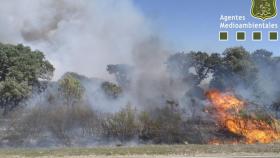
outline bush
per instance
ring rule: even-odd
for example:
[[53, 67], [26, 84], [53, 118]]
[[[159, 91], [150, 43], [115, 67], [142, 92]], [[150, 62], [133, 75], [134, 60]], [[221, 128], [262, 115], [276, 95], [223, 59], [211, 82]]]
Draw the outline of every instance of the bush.
[[64, 103], [67, 105], [72, 106], [75, 104], [76, 104], [81, 101], [83, 97], [85, 92], [85, 88], [84, 88], [79, 80], [75, 78], [70, 74], [66, 74], [66, 75], [62, 77], [62, 78], [59, 82], [59, 87], [58, 92], [59, 90], [60, 94], [64, 99]]
[[122, 91], [121, 87], [120, 87], [113, 83], [109, 82], [103, 82], [101, 86], [102, 89], [106, 95], [107, 96], [110, 98], [115, 99], [119, 97], [122, 93]]
[[119, 112], [118, 112], [114, 114], [109, 114], [101, 121], [102, 135], [103, 137], [117, 139], [122, 142], [127, 141], [132, 139], [136, 136], [138, 131], [138, 127], [136, 115], [136, 110], [134, 109], [129, 105], [128, 105]]
[[64, 105], [40, 106], [32, 108], [33, 109], [14, 112], [14, 118], [10, 126], [10, 131], [7, 138], [10, 141], [14, 141], [14, 143], [18, 145], [19, 140], [23, 140], [20, 142], [24, 143], [24, 140], [38, 139], [39, 140], [45, 137], [50, 137], [49, 140], [54, 138], [60, 143], [68, 146], [74, 144], [71, 142], [75, 141], [75, 137], [79, 137], [79, 139], [83, 137], [90, 137], [94, 136], [97, 126], [97, 117], [95, 112], [87, 105], [81, 104], [71, 107]]
[[185, 139], [185, 126], [181, 111], [178, 107], [168, 106], [164, 106], [166, 107], [156, 109], [151, 113], [143, 112], [141, 113], [139, 118], [140, 124], [140, 133], [139, 138], [145, 141], [150, 140], [151, 140], [155, 143], [165, 143], [169, 144], [180, 143], [184, 143]]

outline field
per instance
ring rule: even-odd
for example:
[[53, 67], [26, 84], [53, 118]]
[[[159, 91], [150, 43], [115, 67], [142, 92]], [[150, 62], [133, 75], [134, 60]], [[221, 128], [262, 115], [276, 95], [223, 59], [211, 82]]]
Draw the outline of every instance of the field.
[[156, 146], [152, 145], [148, 145], [132, 147], [107, 147], [85, 148], [71, 148], [49, 149], [26, 149], [22, 148], [14, 149], [0, 149], [0, 158], [33, 158], [37, 157], [42, 158], [100, 158], [140, 158], [144, 157], [149, 158], [155, 157], [162, 158], [174, 157], [178, 158], [183, 157], [241, 157], [280, 157], [280, 144], [271, 144], [269, 145], [174, 145], [170, 146], [166, 145], [162, 145]]

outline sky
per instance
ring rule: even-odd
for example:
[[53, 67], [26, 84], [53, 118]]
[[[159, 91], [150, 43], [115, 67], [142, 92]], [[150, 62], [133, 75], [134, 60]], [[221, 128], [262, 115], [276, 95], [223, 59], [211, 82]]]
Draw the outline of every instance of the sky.
[[[272, 42], [267, 40], [267, 30], [253, 30], [256, 31], [262, 31], [264, 38], [261, 42], [251, 41], [251, 31], [247, 30], [248, 39], [245, 41], [235, 41], [235, 30], [231, 31], [229, 35], [231, 39], [226, 42], [219, 41], [218, 37], [219, 31], [224, 31], [219, 28], [221, 14], [226, 16], [237, 15], [246, 16], [246, 21], [253, 22], [262, 23], [262, 20], [253, 18], [250, 13], [251, 4], [251, 0], [134, 0], [136, 7], [140, 9], [147, 18], [150, 19], [155, 29], [159, 31], [162, 36], [169, 42], [171, 43], [172, 48], [176, 51], [188, 51], [192, 50], [196, 51], [219, 52], [223, 52], [225, 48], [235, 46], [243, 46], [250, 51], [262, 48], [272, 51], [276, 54], [280, 55], [280, 41]], [[277, 23], [280, 28], [280, 16], [276, 16], [276, 17], [265, 22]], [[278, 0], [277, 7], [280, 8], [280, 1]], [[279, 28], [277, 30], [279, 33]]]

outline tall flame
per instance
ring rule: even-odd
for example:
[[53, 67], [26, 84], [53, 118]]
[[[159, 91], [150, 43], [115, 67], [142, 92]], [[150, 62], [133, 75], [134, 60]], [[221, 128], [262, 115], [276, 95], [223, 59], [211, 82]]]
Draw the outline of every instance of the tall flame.
[[225, 128], [232, 133], [242, 136], [247, 144], [260, 143], [270, 143], [274, 141], [279, 140], [280, 134], [276, 129], [272, 122], [275, 120], [273, 119], [267, 121], [250, 117], [244, 117], [240, 115], [240, 112], [246, 107], [246, 103], [236, 97], [231, 93], [223, 93], [217, 90], [211, 90], [206, 93], [207, 98], [208, 98], [212, 105], [213, 110], [219, 125]]

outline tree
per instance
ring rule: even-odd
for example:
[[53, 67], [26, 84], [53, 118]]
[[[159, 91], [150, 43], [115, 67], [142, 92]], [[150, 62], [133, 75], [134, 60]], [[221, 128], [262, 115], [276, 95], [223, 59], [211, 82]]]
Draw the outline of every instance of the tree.
[[122, 64], [119, 64], [115, 65], [109, 65], [107, 66], [107, 70], [109, 73], [110, 74], [114, 74], [119, 85], [120, 86], [125, 89], [128, 88], [129, 88], [131, 80], [132, 67], [128, 65]]
[[251, 54], [251, 57], [253, 61], [258, 63], [261, 62], [270, 63], [270, 62], [272, 58], [273, 53], [264, 49], [260, 49], [255, 51]]
[[44, 54], [37, 50], [33, 51], [28, 47], [24, 46], [21, 44], [17, 45], [3, 44], [0, 43], [0, 102], [1, 108], [3, 108], [5, 113], [19, 105], [20, 102], [28, 98], [31, 94], [31, 92], [40, 89], [40, 84], [41, 86], [42, 81], [47, 81], [51, 79], [53, 75], [54, 67], [50, 63], [50, 62], [46, 60]]
[[182, 53], [177, 53], [170, 56], [167, 61], [167, 69], [168, 71], [171, 75], [171, 77], [178, 78], [180, 78], [184, 80], [189, 77], [190, 73], [189, 70], [192, 65], [192, 61], [191, 56], [189, 53], [180, 52]]
[[252, 61], [250, 57], [250, 53], [247, 51], [242, 47], [234, 47], [232, 48], [228, 48], [224, 51], [223, 56], [221, 60], [218, 64], [215, 64], [213, 72], [213, 78], [210, 84], [210, 88], [211, 87], [222, 89], [227, 89], [227, 88], [231, 89], [231, 88], [241, 84], [246, 87], [253, 85], [256, 78], [257, 72], [256, 66], [255, 65]]
[[102, 89], [106, 95], [110, 98], [116, 99], [117, 98], [122, 94], [122, 88], [113, 83], [109, 82], [105, 81], [107, 82], [103, 82], [101, 86]]
[[173, 78], [174, 76], [176, 80], [178, 78], [179, 78], [186, 82], [191, 83], [195, 86], [199, 85], [202, 81], [208, 77], [209, 77], [209, 74], [213, 72], [215, 66], [220, 63], [220, 56], [217, 54], [213, 54], [209, 55], [208, 53], [199, 51], [197, 52], [192, 51], [188, 53], [177, 53], [173, 55], [170, 56], [167, 61], [167, 69]]
[[221, 64], [221, 59], [219, 54], [215, 53], [214, 53], [210, 55], [208, 53], [204, 52], [197, 51], [199, 52], [191, 52], [192, 60], [192, 66], [194, 67], [195, 73], [197, 77], [197, 80], [196, 85], [198, 85], [205, 79], [209, 77], [209, 74], [214, 72], [216, 66], [220, 64]]
[[60, 94], [64, 99], [64, 103], [67, 105], [72, 106], [78, 102], [82, 99], [84, 95], [85, 89], [82, 85], [81, 82], [70, 74], [68, 73], [66, 73], [59, 82], [59, 90]]
[[263, 104], [270, 104], [271, 106], [270, 108], [274, 111], [278, 111], [278, 115], [279, 114], [280, 106], [279, 107], [280, 99], [279, 101], [280, 95], [280, 90], [277, 86], [280, 79], [280, 76], [278, 75], [280, 72], [279, 67], [280, 69], [280, 62], [279, 57], [275, 56], [273, 56], [273, 53], [267, 50], [263, 49], [261, 49], [254, 51], [251, 55], [251, 59], [254, 63], [256, 66], [258, 70], [257, 83], [254, 90], [254, 94], [259, 100], [263, 102]]

